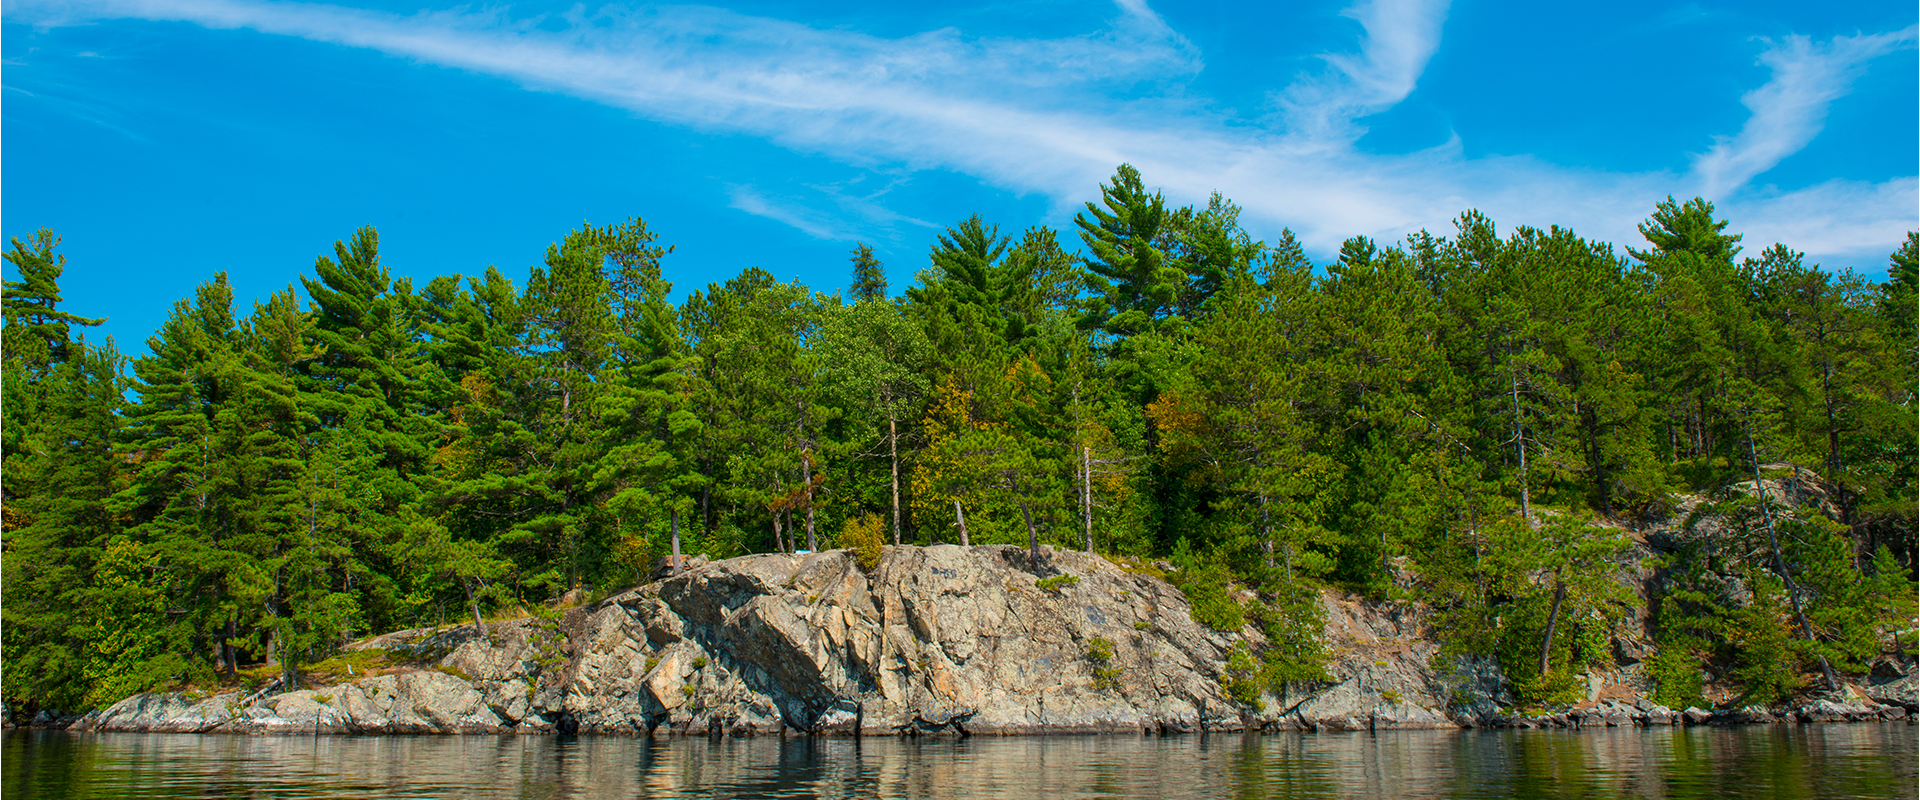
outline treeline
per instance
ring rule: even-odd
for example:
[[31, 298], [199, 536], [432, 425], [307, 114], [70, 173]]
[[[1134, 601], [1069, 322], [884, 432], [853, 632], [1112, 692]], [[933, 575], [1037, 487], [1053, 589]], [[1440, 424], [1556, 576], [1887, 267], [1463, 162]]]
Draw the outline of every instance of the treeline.
[[[1448, 237], [1422, 233], [1385, 246], [1356, 236], [1332, 264], [1312, 265], [1288, 232], [1273, 244], [1252, 240], [1229, 201], [1173, 209], [1125, 165], [1075, 220], [1078, 254], [1047, 227], [1011, 233], [973, 216], [942, 234], [914, 284], [895, 297], [869, 247], [855, 249], [848, 293], [828, 296], [755, 267], [671, 303], [661, 264], [671, 252], [641, 220], [568, 232], [519, 283], [496, 269], [413, 284], [383, 266], [371, 227], [320, 257], [302, 284], [240, 309], [223, 273], [180, 302], [138, 358], [81, 337], [95, 321], [61, 310], [58, 242], [45, 230], [5, 254], [21, 276], [4, 287], [4, 699], [15, 707], [95, 707], [147, 687], [232, 681], [243, 667], [271, 662], [287, 675], [365, 633], [514, 612], [579, 589], [602, 594], [640, 581], [670, 551], [729, 555], [887, 541], [1039, 544], [1172, 560], [1204, 623], [1263, 626], [1272, 646], [1237, 655], [1228, 679], [1241, 688], [1321, 676], [1315, 587], [1328, 584], [1433, 603], [1459, 652], [1497, 656], [1526, 697], [1549, 698], [1596, 658], [1627, 600], [1605, 567], [1626, 545], [1619, 525], [1669, 512], [1675, 494], [1751, 479], [1778, 461], [1810, 465], [1835, 492], [1828, 516], [1728, 497], [1737, 532], [1670, 565], [1699, 579], [1662, 601], [1664, 676], [1674, 692], [1696, 692], [1702, 662], [1749, 670], [1741, 680], [1783, 691], [1803, 669], [1859, 670], [1912, 588], [1916, 488], [1915, 235], [1894, 253], [1887, 283], [1821, 270], [1780, 244], [1747, 258], [1705, 201], [1661, 202], [1643, 227], [1648, 249], [1619, 251], [1557, 227], [1498, 234], [1491, 219], [1468, 212]], [[1258, 589], [1258, 600], [1236, 600], [1228, 582]]]

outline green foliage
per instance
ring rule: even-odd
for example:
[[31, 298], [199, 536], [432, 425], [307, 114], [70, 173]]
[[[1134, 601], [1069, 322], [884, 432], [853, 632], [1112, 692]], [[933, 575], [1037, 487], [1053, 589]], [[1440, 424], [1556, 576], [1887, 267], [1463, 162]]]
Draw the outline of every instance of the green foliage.
[[1267, 682], [1262, 680], [1261, 665], [1243, 642], [1237, 642], [1230, 651], [1225, 668], [1220, 678], [1222, 685], [1228, 696], [1244, 705], [1259, 708], [1262, 704], [1259, 696]]
[[[671, 301], [667, 248], [641, 219], [566, 231], [518, 283], [498, 269], [413, 283], [382, 264], [377, 232], [360, 228], [317, 259], [300, 283], [240, 309], [223, 274], [195, 288], [131, 360], [79, 335], [96, 321], [66, 309], [59, 282], [74, 273], [47, 230], [11, 243], [0, 338], [0, 511], [4, 701], [16, 708], [78, 710], [157, 686], [337, 675], [343, 643], [372, 631], [460, 624], [547, 605], [572, 589], [594, 598], [651, 578], [660, 556], [818, 549], [823, 532], [873, 570], [886, 543], [1024, 544], [1034, 574], [1053, 574], [1042, 546], [1102, 552], [1132, 574], [1168, 578], [1187, 595], [1194, 621], [1223, 632], [1258, 626], [1269, 645], [1240, 651], [1225, 684], [1246, 703], [1266, 687], [1327, 679], [1320, 590], [1330, 587], [1431, 607], [1449, 653], [1496, 657], [1527, 703], [1572, 697], [1580, 671], [1605, 666], [1632, 599], [1613, 579], [1626, 557], [1624, 527], [1672, 512], [1676, 488], [1718, 492], [1663, 572], [1655, 599], [1655, 691], [1672, 704], [1702, 701], [1704, 668], [1756, 698], [1781, 698], [1821, 665], [1856, 674], [1896, 636], [1910, 650], [1919, 454], [1914, 312], [1920, 233], [1897, 244], [1884, 282], [1821, 267], [1781, 244], [1748, 255], [1708, 201], [1667, 199], [1653, 207], [1642, 252], [1584, 239], [1564, 228], [1498, 230], [1484, 214], [1465, 212], [1447, 233], [1345, 241], [1334, 264], [1314, 265], [1291, 233], [1256, 242], [1227, 197], [1175, 208], [1135, 168], [1122, 164], [1073, 222], [1083, 255], [1045, 226], [1012, 233], [976, 214], [946, 229], [898, 300], [870, 247], [855, 247], [848, 296], [820, 294], [755, 267]], [[1771, 481], [1818, 482], [1828, 505], [1796, 509], [1733, 487], [1759, 471]], [[543, 670], [564, 659], [550, 630], [537, 645]], [[1076, 578], [1062, 574], [1039, 584], [1063, 592]]]
[[1114, 643], [1101, 637], [1093, 637], [1088, 640], [1087, 658], [1092, 667], [1092, 687], [1096, 690], [1111, 690], [1119, 688], [1118, 680], [1122, 673], [1120, 669], [1113, 666], [1112, 661], [1115, 654]]
[[1217, 631], [1230, 633], [1238, 631], [1247, 624], [1246, 610], [1231, 594], [1232, 572], [1218, 561], [1191, 557], [1181, 569], [1169, 576], [1174, 585], [1184, 593], [1190, 603], [1189, 614], [1195, 622]]
[[1036, 580], [1036, 587], [1044, 591], [1058, 592], [1080, 583], [1080, 578], [1075, 575], [1065, 573]]
[[867, 514], [847, 520], [838, 539], [840, 545], [853, 551], [856, 560], [862, 569], [870, 572], [877, 567], [884, 552], [886, 541], [881, 518], [875, 514]]
[[1749, 583], [1753, 596], [1749, 604], [1733, 612], [1728, 620], [1727, 636], [1735, 655], [1730, 677], [1740, 687], [1747, 701], [1754, 704], [1769, 705], [1789, 697], [1798, 686], [1795, 652], [1790, 641], [1789, 614], [1779, 580], [1767, 574], [1756, 573], [1750, 577]]
[[1255, 610], [1254, 615], [1269, 644], [1262, 654], [1263, 669], [1267, 683], [1278, 690], [1290, 683], [1315, 683], [1332, 679], [1326, 669], [1327, 656], [1322, 634], [1325, 624], [1325, 613], [1318, 590], [1299, 582], [1276, 581], [1269, 584], [1263, 594], [1268, 602]]

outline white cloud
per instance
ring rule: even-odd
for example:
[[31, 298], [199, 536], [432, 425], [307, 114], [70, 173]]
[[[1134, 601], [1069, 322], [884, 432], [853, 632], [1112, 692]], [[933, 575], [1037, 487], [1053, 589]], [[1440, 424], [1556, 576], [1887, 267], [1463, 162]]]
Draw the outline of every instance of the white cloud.
[[768, 198], [754, 187], [737, 185], [729, 187], [728, 193], [731, 207], [749, 214], [775, 220], [801, 231], [815, 238], [826, 240], [852, 240], [858, 237], [852, 232], [842, 229], [833, 217], [807, 205], [788, 202]]
[[[1323, 55], [1328, 67], [1275, 94], [1284, 119], [1269, 129], [1230, 120], [1181, 89], [1203, 67], [1198, 51], [1140, 0], [1118, 0], [1119, 18], [1100, 32], [1054, 39], [968, 38], [951, 28], [891, 39], [702, 7], [674, 6], [573, 12], [560, 19], [515, 20], [498, 11], [441, 11], [402, 16], [329, 5], [251, 0], [20, 0], [4, 6], [7, 18], [51, 26], [120, 16], [252, 30], [368, 49], [629, 109], [644, 117], [698, 129], [759, 135], [786, 147], [892, 172], [937, 168], [968, 174], [999, 188], [1051, 197], [1057, 214], [1067, 215], [1125, 160], [1180, 202], [1201, 202], [1216, 188], [1244, 206], [1248, 227], [1268, 236], [1289, 225], [1309, 248], [1328, 253], [1354, 233], [1389, 238], [1423, 228], [1442, 232], [1462, 209], [1479, 208], [1505, 225], [1559, 223], [1593, 237], [1628, 243], [1656, 199], [1710, 182], [1725, 212], [1753, 243], [1781, 239], [1816, 256], [1885, 250], [1916, 222], [1914, 178], [1872, 183], [1838, 181], [1788, 193], [1740, 187], [1817, 134], [1825, 109], [1873, 54], [1913, 41], [1913, 31], [1812, 42], [1790, 38], [1763, 56], [1776, 78], [1746, 97], [1755, 119], [1699, 159], [1693, 174], [1608, 172], [1560, 167], [1527, 157], [1463, 158], [1458, 143], [1412, 154], [1382, 155], [1358, 151], [1356, 118], [1386, 109], [1408, 96], [1439, 44], [1447, 0], [1362, 0], [1346, 12], [1364, 28], [1356, 52]], [[841, 215], [733, 186], [732, 206], [828, 239], [855, 238], [865, 223], [892, 222], [876, 197], [831, 196]]]
[[1783, 42], [1773, 43], [1758, 59], [1773, 71], [1769, 82], [1743, 96], [1742, 101], [1753, 113], [1740, 132], [1734, 137], [1719, 137], [1709, 151], [1694, 158], [1694, 170], [1703, 196], [1717, 200], [1806, 146], [1823, 128], [1830, 104], [1850, 91], [1852, 83], [1875, 57], [1915, 45], [1917, 25], [1898, 32], [1835, 38], [1818, 44], [1803, 36], [1788, 36]]
[[1410, 94], [1440, 43], [1442, 26], [1448, 11], [1449, 0], [1363, 0], [1341, 13], [1360, 22], [1365, 32], [1359, 54], [1322, 54], [1332, 70], [1318, 76], [1304, 77], [1285, 90], [1279, 98], [1295, 136], [1346, 143], [1358, 138], [1364, 131], [1351, 123], [1354, 118], [1388, 109]]

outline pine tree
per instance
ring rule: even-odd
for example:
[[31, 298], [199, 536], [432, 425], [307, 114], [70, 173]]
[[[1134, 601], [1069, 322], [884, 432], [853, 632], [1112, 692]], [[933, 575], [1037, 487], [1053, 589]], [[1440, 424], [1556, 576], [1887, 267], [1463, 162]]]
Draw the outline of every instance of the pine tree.
[[852, 277], [849, 289], [849, 298], [856, 303], [884, 300], [887, 296], [887, 282], [885, 273], [881, 263], [874, 255], [870, 245], [860, 241], [852, 253]]
[[1169, 212], [1160, 193], [1146, 193], [1140, 173], [1130, 165], [1122, 163], [1110, 183], [1101, 185], [1102, 204], [1086, 203], [1085, 213], [1076, 215], [1075, 224], [1089, 252], [1087, 281], [1091, 295], [1087, 311], [1078, 324], [1123, 337], [1153, 330], [1177, 313], [1179, 299], [1188, 277], [1178, 266], [1170, 263], [1165, 250]]

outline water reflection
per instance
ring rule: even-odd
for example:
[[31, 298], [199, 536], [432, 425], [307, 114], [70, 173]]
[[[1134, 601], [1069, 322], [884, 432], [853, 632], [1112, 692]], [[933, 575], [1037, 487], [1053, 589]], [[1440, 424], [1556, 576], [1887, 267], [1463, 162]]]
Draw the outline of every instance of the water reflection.
[[1356, 797], [1507, 798], [1916, 797], [1915, 729], [1904, 722], [1832, 725], [1534, 731], [1426, 732], [1149, 737], [1038, 737], [947, 740], [761, 738], [709, 740], [519, 737], [271, 737], [14, 732], [0, 744], [0, 793], [8, 797], [289, 798], [403, 797], [570, 798], [699, 797], [948, 798], [1313, 798]]

